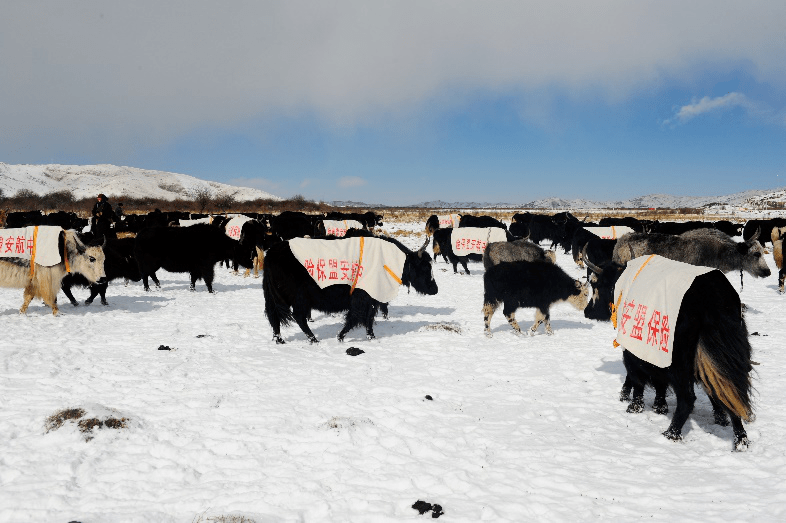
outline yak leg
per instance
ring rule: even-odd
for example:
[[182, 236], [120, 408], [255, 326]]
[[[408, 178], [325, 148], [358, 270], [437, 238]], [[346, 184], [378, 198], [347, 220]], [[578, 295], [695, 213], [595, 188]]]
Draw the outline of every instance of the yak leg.
[[346, 334], [354, 328], [360, 325], [366, 326], [367, 339], [374, 339], [373, 326], [373, 321], [378, 309], [378, 305], [372, 302], [370, 297], [363, 297], [357, 293], [351, 298], [350, 307], [347, 313], [344, 326], [337, 336], [339, 341], [343, 341]]
[[465, 257], [459, 260], [464, 270], [467, 275], [470, 275], [470, 272], [467, 265], [467, 258]]
[[308, 326], [308, 319], [311, 313], [311, 308], [309, 303], [303, 298], [299, 298], [293, 306], [292, 308], [293, 316], [296, 322], [308, 339], [310, 343], [318, 343], [318, 340]]
[[633, 383], [627, 374], [618, 398], [621, 402], [630, 401], [630, 394], [633, 387]]
[[644, 401], [643, 397], [644, 389], [644, 385], [639, 383], [634, 383], [632, 390], [632, 399], [628, 406], [626, 410], [627, 413], [640, 413], [644, 411]]
[[742, 451], [748, 448], [749, 442], [746, 431], [745, 430], [741, 418], [733, 414], [730, 415], [735, 438], [734, 443], [734, 451]]
[[515, 314], [518, 304], [514, 302], [503, 301], [503, 313], [506, 319], [513, 329], [516, 334], [521, 334], [521, 329], [515, 318]]
[[723, 405], [709, 394], [708, 397], [712, 405], [713, 409], [714, 419], [714, 423], [724, 427], [729, 425], [729, 421], [727, 411]]
[[656, 391], [655, 398], [653, 404], [653, 410], [658, 414], [664, 415], [668, 413], [668, 406], [666, 402], [666, 393], [668, 386], [666, 383], [656, 382], [654, 383], [655, 393]]
[[668, 429], [662, 434], [670, 440], [678, 441], [682, 439], [681, 430], [693, 409], [696, 398], [693, 384], [686, 380], [685, 382], [673, 384], [675, 395], [677, 399], [677, 406], [670, 425]]
[[550, 335], [553, 334], [550, 324], [550, 315], [548, 311], [544, 314], [539, 308], [536, 308], [535, 313], [535, 321], [533, 325], [530, 330], [532, 334], [535, 334], [541, 323], [545, 323], [545, 327], [546, 333]]
[[490, 338], [492, 335], [490, 328], [490, 322], [493, 315], [499, 305], [499, 302], [492, 303], [484, 303], [483, 309], [485, 328], [485, 335]]
[[71, 287], [72, 287], [70, 284], [64, 283], [61, 288], [66, 296], [69, 300], [71, 304], [75, 307], [79, 305], [77, 301], [73, 295], [71, 291]]
[[214, 293], [213, 289], [212, 284], [214, 280], [214, 268], [212, 265], [208, 267], [202, 269], [202, 276], [204, 280], [209, 293]]
[[[155, 271], [154, 271], [149, 275], [151, 280], [152, 279], [156, 287], [156, 288], [160, 288], [161, 286], [159, 281], [155, 273]], [[150, 290], [147, 287], [147, 279], [145, 280], [146, 286], [146, 290]]]
[[20, 310], [20, 314], [25, 314], [28, 307], [34, 296], [33, 289], [33, 285], [32, 281], [24, 288], [23, 297], [23, 304]]
[[779, 291], [782, 295], [784, 292], [784, 281], [786, 278], [786, 268], [780, 268], [778, 275], [778, 279]]
[[454, 274], [456, 274], [458, 273], [457, 268], [459, 260], [454, 260], [456, 261], [451, 261], [454, 270]]

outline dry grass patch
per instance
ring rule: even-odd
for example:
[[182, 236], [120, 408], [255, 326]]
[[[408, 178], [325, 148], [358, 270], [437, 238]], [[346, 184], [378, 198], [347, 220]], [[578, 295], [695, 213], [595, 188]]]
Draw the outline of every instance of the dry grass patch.
[[214, 523], [256, 523], [254, 519], [248, 517], [243, 515], [220, 515], [205, 517], [206, 510], [205, 513], [200, 514], [193, 519], [191, 523], [207, 523], [205, 522]]

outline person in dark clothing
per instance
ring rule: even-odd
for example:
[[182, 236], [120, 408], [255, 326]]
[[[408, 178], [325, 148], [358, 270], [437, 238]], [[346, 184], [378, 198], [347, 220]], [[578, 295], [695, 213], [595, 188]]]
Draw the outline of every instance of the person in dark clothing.
[[116, 238], [115, 232], [111, 227], [111, 223], [116, 220], [115, 214], [112, 207], [104, 193], [97, 196], [97, 201], [92, 210], [92, 215], [91, 230], [96, 237], [102, 235], [108, 238]]

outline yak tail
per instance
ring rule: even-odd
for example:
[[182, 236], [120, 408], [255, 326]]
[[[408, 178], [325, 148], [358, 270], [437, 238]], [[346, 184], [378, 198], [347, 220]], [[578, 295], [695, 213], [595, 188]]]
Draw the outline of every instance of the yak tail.
[[285, 326], [290, 324], [294, 319], [290, 308], [278, 291], [272, 280], [270, 265], [263, 266], [263, 279], [262, 283], [265, 302], [265, 314], [271, 324], [279, 323]]
[[753, 417], [751, 395], [752, 388], [750, 376], [751, 367], [751, 349], [744, 320], [738, 324], [721, 322], [708, 332], [702, 332], [698, 340], [695, 365], [696, 379], [702, 383], [707, 393], [718, 400], [733, 414], [746, 421], [751, 421]]

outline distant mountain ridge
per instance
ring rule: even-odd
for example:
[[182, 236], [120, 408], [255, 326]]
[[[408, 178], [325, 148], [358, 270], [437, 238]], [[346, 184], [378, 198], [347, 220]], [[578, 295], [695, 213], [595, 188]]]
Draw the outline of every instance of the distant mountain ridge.
[[698, 208], [731, 206], [754, 207], [777, 202], [786, 202], [786, 186], [785, 188], [762, 190], [751, 190], [724, 196], [676, 196], [664, 194], [654, 194], [637, 197], [625, 200], [609, 201], [598, 201], [582, 199], [566, 199], [554, 197], [513, 204], [509, 203], [445, 202], [440, 200], [423, 202], [409, 207], [441, 208], [446, 209], [499, 208], [590, 209], [628, 208]]
[[261, 199], [281, 200], [282, 198], [257, 189], [234, 186], [217, 182], [202, 180], [188, 175], [129, 167], [121, 167], [107, 164], [78, 166], [74, 165], [11, 165], [0, 162], [0, 187], [6, 196], [12, 196], [20, 190], [30, 190], [40, 195], [65, 190], [71, 191], [76, 198], [94, 197], [101, 192], [113, 199], [125, 197], [144, 198], [148, 197], [172, 200], [179, 198], [187, 199], [196, 192], [207, 190], [213, 197], [224, 194], [232, 194], [237, 201]]

